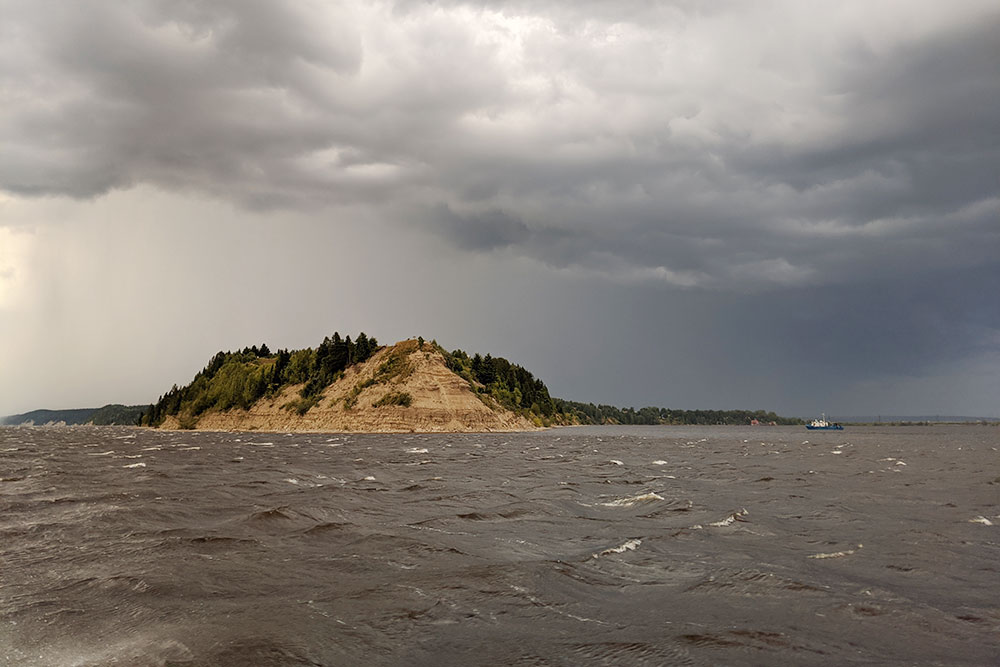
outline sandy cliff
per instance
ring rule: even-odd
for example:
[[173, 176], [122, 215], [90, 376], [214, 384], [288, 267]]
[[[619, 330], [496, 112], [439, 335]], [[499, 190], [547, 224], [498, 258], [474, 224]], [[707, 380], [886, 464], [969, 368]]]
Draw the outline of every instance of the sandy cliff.
[[[210, 411], [200, 416], [194, 427], [200, 429], [231, 430], [391, 432], [441, 432], [530, 430], [536, 428], [531, 421], [496, 404], [490, 399], [483, 400], [472, 389], [469, 383], [448, 368], [442, 355], [429, 344], [420, 347], [416, 341], [409, 340], [382, 349], [366, 362], [348, 368], [341, 377], [324, 391], [318, 403], [302, 414], [292, 406], [300, 399], [301, 385], [288, 387], [276, 397], [261, 399], [248, 410]], [[172, 415], [162, 424], [161, 428], [179, 428], [180, 422]], [[407, 398], [410, 405], [400, 405]]]

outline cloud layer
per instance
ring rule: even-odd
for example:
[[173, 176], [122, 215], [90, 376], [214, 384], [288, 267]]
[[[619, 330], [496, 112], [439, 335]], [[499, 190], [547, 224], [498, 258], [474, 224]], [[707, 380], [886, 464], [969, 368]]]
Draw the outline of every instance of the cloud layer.
[[6, 3], [0, 76], [6, 100], [0, 115], [0, 189], [19, 195], [57, 194], [85, 198], [145, 183], [179, 191], [196, 190], [253, 208], [307, 208], [361, 202], [446, 235], [463, 248], [525, 255], [555, 267], [594, 273], [617, 281], [746, 290], [835, 283], [923, 267], [980, 264], [998, 255], [1000, 96], [997, 41], [1000, 19], [995, 3], [845, 3], [804, 6], [798, 2], [736, 3], [618, 3], [612, 12], [601, 3], [426, 2], [373, 3], [147, 2]]

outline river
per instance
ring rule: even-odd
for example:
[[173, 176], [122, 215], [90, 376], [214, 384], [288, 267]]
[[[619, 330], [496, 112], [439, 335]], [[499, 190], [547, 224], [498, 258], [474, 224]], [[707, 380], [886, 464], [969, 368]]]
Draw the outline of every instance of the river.
[[0, 427], [0, 666], [470, 665], [982, 665], [1000, 662], [1000, 427], [957, 426], [849, 427], [841, 432], [809, 432], [801, 427], [580, 427], [531, 433], [396, 435], [175, 432], [93, 427]]

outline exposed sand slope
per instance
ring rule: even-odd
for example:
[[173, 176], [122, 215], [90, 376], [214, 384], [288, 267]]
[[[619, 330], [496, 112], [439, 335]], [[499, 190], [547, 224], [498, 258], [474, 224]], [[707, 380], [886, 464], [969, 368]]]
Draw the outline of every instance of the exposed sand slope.
[[[497, 405], [487, 406], [472, 390], [468, 382], [447, 368], [443, 356], [428, 343], [419, 350], [417, 341], [409, 340], [382, 349], [366, 362], [347, 369], [343, 377], [329, 386], [318, 403], [303, 415], [283, 407], [299, 398], [300, 385], [287, 387], [276, 399], [263, 398], [249, 410], [211, 411], [201, 416], [196, 425], [198, 429], [217, 430], [400, 432], [520, 431], [536, 429], [530, 421]], [[407, 393], [412, 399], [410, 406], [374, 404], [390, 393]], [[168, 417], [160, 428], [179, 428], [177, 417]]]

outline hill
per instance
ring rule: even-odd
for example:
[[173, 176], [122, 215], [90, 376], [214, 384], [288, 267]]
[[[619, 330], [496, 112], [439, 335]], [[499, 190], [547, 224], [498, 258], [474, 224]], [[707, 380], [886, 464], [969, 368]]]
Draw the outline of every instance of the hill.
[[487, 431], [518, 430], [555, 425], [592, 424], [748, 424], [753, 423], [802, 424], [798, 418], [786, 418], [761, 410], [675, 410], [651, 407], [636, 409], [567, 401], [551, 397], [544, 383], [522, 367], [500, 357], [445, 350], [434, 341], [407, 340], [385, 348], [361, 332], [354, 341], [336, 333], [314, 348], [272, 353], [267, 345], [217, 353], [186, 387], [174, 387], [144, 411], [141, 424], [155, 427], [242, 430], [395, 432], [402, 431]]
[[99, 408], [90, 408], [59, 410], [52, 410], [42, 409], [0, 418], [0, 425], [45, 425], [49, 424], [80, 425], [90, 424], [97, 425], [136, 425], [145, 410], [145, 406], [129, 406], [118, 404], [110, 404]]
[[75, 409], [57, 410], [41, 409], [15, 415], [6, 416], [0, 419], [0, 425], [39, 425], [54, 424], [77, 425], [85, 424], [97, 410], [96, 408], [85, 408], [83, 409]]
[[137, 425], [147, 406], [136, 405], [108, 404], [96, 410], [88, 419], [87, 423], [100, 426], [109, 425]]
[[390, 432], [485, 431], [527, 430], [544, 424], [544, 404], [551, 415], [552, 403], [544, 386], [523, 369], [503, 360], [490, 358], [491, 384], [476, 381], [473, 362], [481, 372], [484, 358], [446, 352], [435, 343], [409, 339], [388, 347], [370, 346], [371, 340], [359, 335], [360, 346], [335, 334], [317, 348], [272, 354], [265, 347], [218, 354], [188, 387], [172, 389], [142, 417], [145, 424], [170, 428], [265, 430]]

